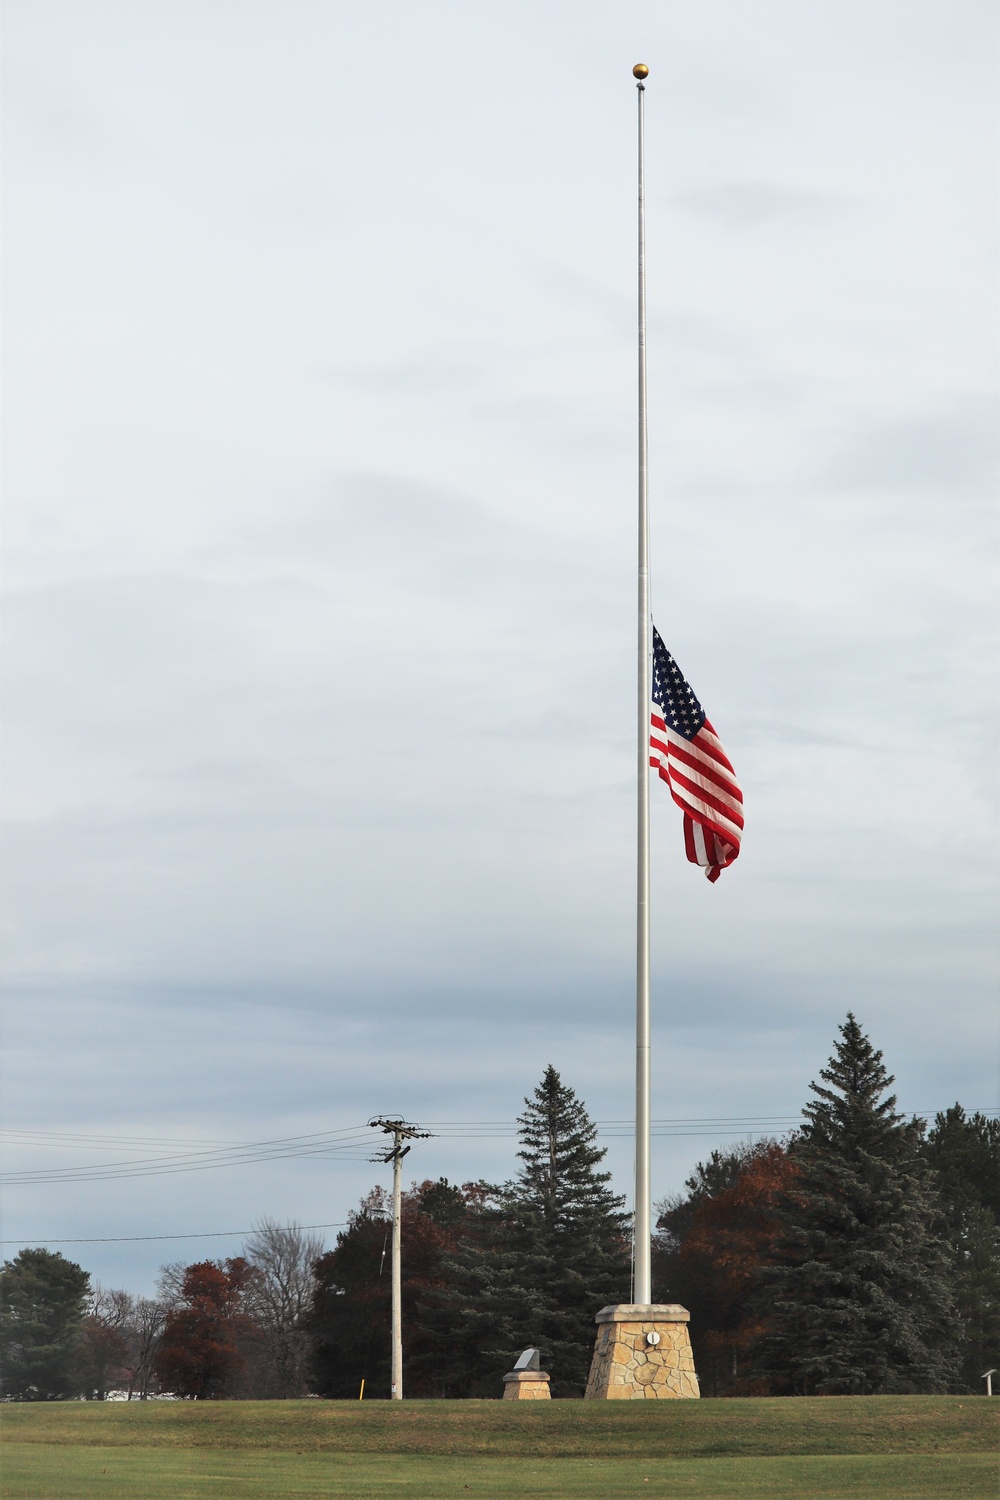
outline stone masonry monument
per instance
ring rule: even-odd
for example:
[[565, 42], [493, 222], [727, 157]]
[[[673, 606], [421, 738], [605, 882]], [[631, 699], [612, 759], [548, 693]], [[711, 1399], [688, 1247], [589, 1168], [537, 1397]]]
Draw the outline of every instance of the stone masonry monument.
[[607, 1306], [597, 1313], [598, 1334], [585, 1399], [625, 1400], [634, 1399], [697, 1399], [700, 1395], [688, 1330], [689, 1312], [678, 1304], [619, 1304]]
[[538, 1348], [527, 1348], [517, 1360], [513, 1370], [504, 1376], [504, 1387], [503, 1400], [546, 1400], [551, 1399], [549, 1374], [540, 1369], [540, 1354]]

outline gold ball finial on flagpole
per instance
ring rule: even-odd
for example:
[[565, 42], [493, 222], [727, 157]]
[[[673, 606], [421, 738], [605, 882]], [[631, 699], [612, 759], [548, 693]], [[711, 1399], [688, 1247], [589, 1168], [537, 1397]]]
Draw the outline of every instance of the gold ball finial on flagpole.
[[632, 71], [635, 78], [639, 80], [643, 80], [648, 77], [649, 69], [645, 64], [639, 63], [634, 66]]

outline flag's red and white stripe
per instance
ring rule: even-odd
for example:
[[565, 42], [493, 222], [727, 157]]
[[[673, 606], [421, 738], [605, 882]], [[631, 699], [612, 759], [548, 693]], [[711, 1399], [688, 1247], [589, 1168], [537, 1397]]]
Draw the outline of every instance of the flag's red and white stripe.
[[669, 786], [673, 799], [683, 811], [685, 846], [688, 860], [705, 868], [708, 880], [715, 882], [722, 870], [733, 863], [738, 856], [744, 823], [742, 810], [743, 798], [731, 764], [710, 722], [706, 718], [697, 735], [689, 741], [666, 726], [659, 703], [653, 702], [651, 716], [650, 763]]

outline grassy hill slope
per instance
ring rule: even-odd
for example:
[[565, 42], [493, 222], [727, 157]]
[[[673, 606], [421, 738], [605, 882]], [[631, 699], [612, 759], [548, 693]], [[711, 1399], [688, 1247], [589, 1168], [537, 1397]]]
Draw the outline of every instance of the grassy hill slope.
[[1000, 1399], [922, 1396], [711, 1400], [657, 1403], [448, 1401], [360, 1402], [68, 1403], [9, 1405], [0, 1408], [0, 1428], [5, 1440], [79, 1446], [127, 1446], [282, 1450], [304, 1452], [604, 1458], [642, 1454], [671, 1457], [909, 1454], [992, 1452], [997, 1448]]
[[446, 1496], [606, 1497], [688, 1495], [697, 1500], [765, 1500], [994, 1500], [999, 1403], [971, 1397], [874, 1397], [645, 1403], [372, 1402], [176, 1403], [9, 1405], [0, 1409], [3, 1444], [3, 1496], [13, 1500], [212, 1500], [226, 1495], [238, 1500], [383, 1500], [388, 1494], [423, 1500]]

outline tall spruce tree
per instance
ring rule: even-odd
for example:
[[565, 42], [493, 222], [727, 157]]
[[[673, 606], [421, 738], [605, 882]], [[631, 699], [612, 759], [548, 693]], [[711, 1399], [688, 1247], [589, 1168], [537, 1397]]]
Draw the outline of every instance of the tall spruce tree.
[[580, 1395], [585, 1384], [594, 1346], [596, 1312], [605, 1304], [627, 1300], [629, 1289], [628, 1221], [621, 1199], [610, 1190], [611, 1173], [596, 1170], [607, 1152], [595, 1145], [597, 1131], [581, 1101], [550, 1064], [519, 1119], [521, 1172], [505, 1194], [514, 1275], [519, 1286], [528, 1289], [539, 1312], [537, 1328], [525, 1327], [525, 1342], [537, 1341], [549, 1365], [553, 1395]]
[[484, 1188], [483, 1207], [447, 1265], [449, 1284], [426, 1297], [419, 1311], [423, 1329], [448, 1360], [453, 1393], [464, 1382], [467, 1395], [500, 1395], [502, 1375], [525, 1346], [536, 1345], [550, 1374], [552, 1396], [581, 1396], [595, 1345], [595, 1314], [603, 1305], [628, 1299], [630, 1264], [627, 1215], [609, 1187], [610, 1173], [597, 1171], [606, 1153], [595, 1145], [596, 1129], [582, 1103], [550, 1065], [519, 1118], [521, 1172], [501, 1188]]
[[947, 1250], [940, 1232], [940, 1215], [921, 1155], [922, 1127], [897, 1115], [895, 1096], [883, 1097], [893, 1081], [853, 1015], [849, 1013], [829, 1064], [811, 1087], [817, 1098], [804, 1108], [805, 1121], [791, 1148], [799, 1179], [778, 1207], [783, 1228], [777, 1263], [761, 1278], [770, 1330], [762, 1354], [774, 1377], [796, 1393], [851, 1393], [945, 1391], [955, 1375], [955, 1315]]
[[981, 1375], [1000, 1355], [1000, 1121], [975, 1113], [969, 1118], [959, 1104], [937, 1115], [924, 1145], [924, 1153], [931, 1168], [943, 1208], [952, 1256], [956, 1298], [960, 1315], [959, 1385], [963, 1390], [981, 1390]]

